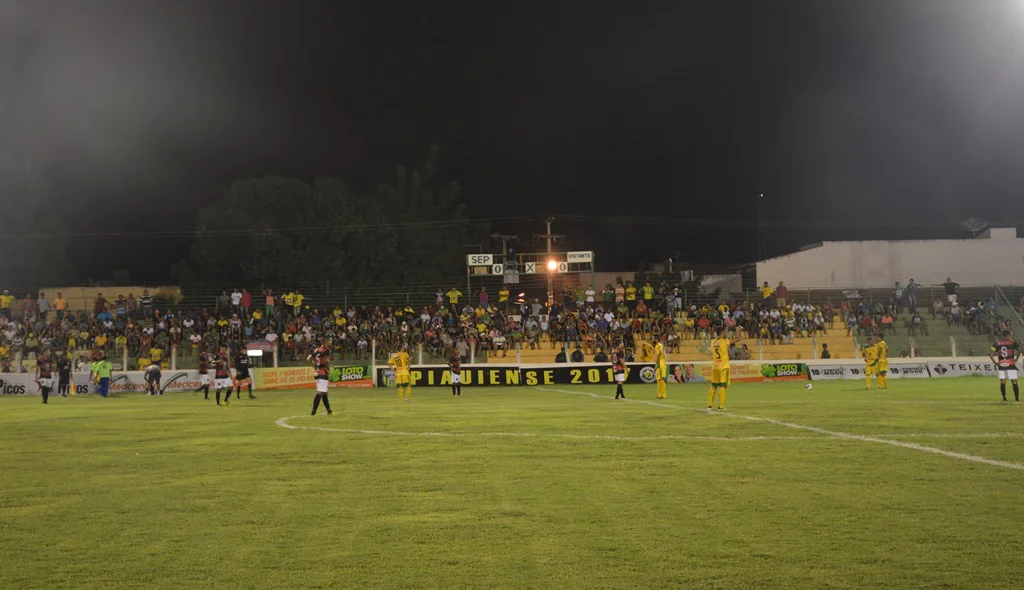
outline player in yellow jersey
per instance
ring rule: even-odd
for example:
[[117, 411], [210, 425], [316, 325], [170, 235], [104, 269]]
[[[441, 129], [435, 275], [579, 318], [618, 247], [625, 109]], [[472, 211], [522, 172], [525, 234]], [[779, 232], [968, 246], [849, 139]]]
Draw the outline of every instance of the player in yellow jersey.
[[404, 346], [401, 350], [393, 354], [388, 362], [388, 366], [394, 369], [399, 400], [409, 402], [411, 395], [411, 387], [410, 368], [411, 364], [410, 357]]
[[871, 378], [876, 373], [878, 366], [878, 350], [874, 342], [873, 337], [868, 336], [865, 344], [861, 349], [862, 356], [865, 362], [865, 368], [866, 388], [871, 390]]
[[655, 376], [657, 388], [657, 399], [667, 399], [667, 361], [664, 346], [659, 340], [654, 349], [655, 371]]
[[884, 339], [884, 335], [879, 335], [877, 344], [875, 345], [877, 362], [877, 367], [876, 371], [877, 375], [876, 379], [879, 389], [888, 391], [887, 374], [889, 367], [889, 347]]
[[719, 328], [716, 337], [711, 341], [712, 361], [712, 371], [711, 386], [708, 393], [707, 411], [712, 411], [716, 392], [720, 395], [718, 408], [721, 412], [726, 410], [725, 404], [727, 389], [731, 382], [729, 356], [729, 349], [732, 342], [726, 335], [726, 328]]

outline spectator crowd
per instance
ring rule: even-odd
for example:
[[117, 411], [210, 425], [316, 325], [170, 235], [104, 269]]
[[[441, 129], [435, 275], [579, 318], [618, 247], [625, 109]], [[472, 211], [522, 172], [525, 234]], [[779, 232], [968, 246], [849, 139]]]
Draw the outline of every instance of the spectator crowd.
[[[658, 341], [670, 352], [678, 352], [683, 341], [708, 339], [723, 328], [737, 343], [729, 353], [736, 359], [750, 358], [745, 339], [763, 344], [793, 344], [795, 339], [829, 335], [829, 330], [844, 329], [847, 336], [891, 334], [901, 327], [911, 335], [928, 333], [928, 323], [918, 310], [913, 279], [905, 288], [897, 283], [888, 301], [843, 300], [838, 304], [793, 302], [783, 282], [771, 288], [766, 281], [754, 300], [688, 300], [679, 286], [624, 283], [606, 286], [599, 292], [589, 286], [562, 290], [552, 303], [513, 297], [506, 285], [492, 298], [484, 287], [468, 297], [456, 288], [438, 292], [429, 305], [321, 307], [296, 290], [277, 297], [270, 289], [255, 297], [245, 289], [223, 290], [210, 307], [189, 310], [157, 305], [148, 290], [109, 298], [98, 292], [89, 311], [70, 312], [67, 300], [59, 292], [51, 301], [44, 292], [18, 299], [5, 290], [0, 297], [0, 370], [11, 372], [16, 358], [33, 358], [44, 350], [59, 352], [84, 351], [89, 358], [128, 356], [130, 366], [166, 365], [172, 348], [180, 358], [197, 357], [200, 352], [226, 346], [236, 351], [255, 341], [278, 346], [282, 361], [301, 361], [324, 339], [329, 342], [337, 359], [369, 360], [374, 348], [381, 359], [404, 346], [418, 348], [435, 358], [477, 355], [506, 355], [517, 347], [552, 350], [563, 361], [566, 347], [575, 361], [590, 355], [600, 361], [611, 347], [621, 344], [631, 357], [648, 361]], [[976, 334], [997, 334], [1004, 326], [999, 320], [994, 300], [961, 305], [955, 296], [934, 302], [929, 321], [945, 321]]]

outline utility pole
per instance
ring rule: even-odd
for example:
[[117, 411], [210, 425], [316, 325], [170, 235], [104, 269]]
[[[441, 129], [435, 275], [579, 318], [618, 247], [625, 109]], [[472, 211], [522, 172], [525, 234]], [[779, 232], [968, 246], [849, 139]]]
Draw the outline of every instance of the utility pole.
[[764, 194], [760, 193], [756, 199], [757, 221], [757, 229], [758, 251], [757, 253], [758, 261], [762, 261], [767, 259], [767, 219], [765, 206], [766, 204]]
[[502, 243], [502, 251], [503, 257], [507, 255], [507, 246], [509, 241], [519, 240], [517, 235], [496, 234], [492, 234], [489, 236], [493, 239], [500, 240]]
[[551, 261], [552, 247], [554, 241], [565, 238], [565, 235], [560, 235], [552, 234], [551, 229], [554, 218], [549, 216], [546, 221], [546, 234], [534, 234], [534, 239], [546, 239], [547, 247], [547, 259], [544, 264], [547, 271], [547, 285], [548, 305], [552, 304], [554, 300], [553, 285], [553, 277], [555, 271], [547, 267], [547, 263]]

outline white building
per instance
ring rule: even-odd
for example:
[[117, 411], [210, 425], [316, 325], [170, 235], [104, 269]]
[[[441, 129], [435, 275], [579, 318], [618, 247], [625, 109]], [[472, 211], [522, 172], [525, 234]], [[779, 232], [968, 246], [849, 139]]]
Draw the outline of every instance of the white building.
[[912, 277], [920, 285], [934, 285], [944, 283], [947, 277], [963, 286], [1024, 285], [1024, 239], [1017, 238], [1016, 228], [992, 228], [974, 238], [938, 240], [899, 241], [823, 242], [795, 253], [758, 262], [756, 268], [758, 285], [766, 281], [774, 287], [780, 281], [793, 288], [825, 288], [840, 289], [892, 287], [896, 280], [905, 285]]

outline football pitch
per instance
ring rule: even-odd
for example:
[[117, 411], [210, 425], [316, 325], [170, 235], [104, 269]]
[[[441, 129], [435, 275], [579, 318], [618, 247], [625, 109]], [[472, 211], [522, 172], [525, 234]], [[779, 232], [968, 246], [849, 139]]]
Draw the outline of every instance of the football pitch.
[[330, 394], [336, 415], [309, 417], [313, 391], [266, 391], [219, 409], [200, 394], [59, 398], [44, 407], [38, 397], [0, 397], [0, 588], [652, 588], [656, 587], [785, 588], [1024, 587], [1024, 405], [1000, 402], [995, 379], [893, 380], [890, 392], [864, 391], [862, 382], [816, 382], [809, 392], [802, 383], [736, 384], [729, 390], [728, 413], [707, 415], [705, 385], [672, 385], [667, 401], [655, 400], [655, 386], [627, 386], [628, 401], [613, 401], [613, 386], [465, 388], [459, 399], [443, 388], [417, 388], [410, 403], [400, 403], [393, 390], [335, 390]]

